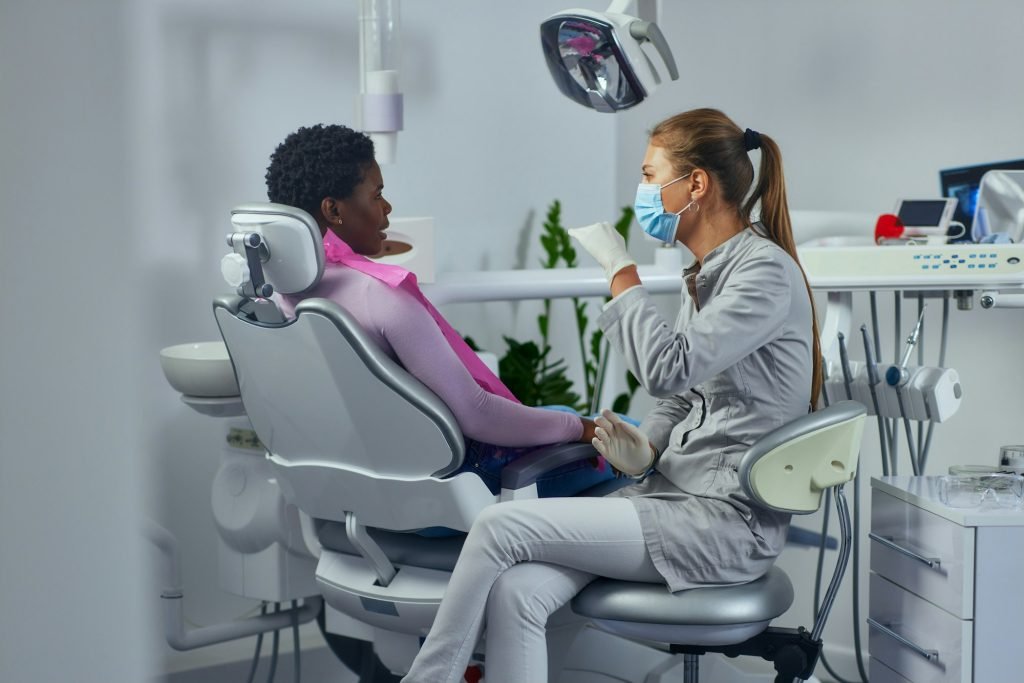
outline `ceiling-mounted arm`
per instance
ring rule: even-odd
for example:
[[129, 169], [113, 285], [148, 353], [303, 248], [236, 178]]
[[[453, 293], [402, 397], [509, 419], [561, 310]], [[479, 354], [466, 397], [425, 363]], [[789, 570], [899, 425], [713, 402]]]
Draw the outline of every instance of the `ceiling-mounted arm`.
[[654, 23], [657, 19], [659, 4], [659, 0], [612, 0], [606, 12], [629, 15], [637, 17], [642, 20]]
[[678, 80], [679, 75], [677, 66], [670, 48], [662, 32], [654, 22], [639, 20], [630, 24], [629, 30], [632, 37], [640, 41], [647, 41], [653, 44], [656, 50], [666, 65], [671, 80]]

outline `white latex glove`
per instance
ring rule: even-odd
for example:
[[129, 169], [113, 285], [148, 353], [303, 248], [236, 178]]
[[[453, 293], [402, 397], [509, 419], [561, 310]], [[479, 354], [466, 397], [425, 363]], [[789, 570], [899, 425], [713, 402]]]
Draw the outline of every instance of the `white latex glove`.
[[654, 453], [646, 437], [634, 426], [624, 421], [611, 411], [605, 409], [600, 417], [595, 419], [595, 436], [592, 440], [593, 445], [618, 471], [631, 476], [643, 474], [650, 468], [654, 460]]
[[619, 270], [632, 265], [636, 265], [636, 261], [627, 253], [625, 242], [622, 237], [609, 222], [600, 222], [585, 226], [568, 230], [569, 235], [578, 241], [582, 247], [592, 255], [604, 269], [606, 277], [610, 281]]

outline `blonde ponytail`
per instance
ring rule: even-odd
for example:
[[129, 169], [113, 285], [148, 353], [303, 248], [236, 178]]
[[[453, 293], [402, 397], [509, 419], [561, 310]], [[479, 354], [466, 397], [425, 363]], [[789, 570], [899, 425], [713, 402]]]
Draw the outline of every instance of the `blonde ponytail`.
[[811, 400], [812, 409], [817, 405], [823, 381], [822, 356], [818, 322], [813, 300], [813, 294], [805, 273], [800, 265], [792, 230], [780, 151], [776, 143], [769, 136], [760, 134], [761, 159], [757, 185], [743, 206], [741, 214], [748, 225], [752, 211], [759, 200], [761, 205], [760, 220], [767, 233], [765, 237], [771, 240], [790, 255], [801, 269], [811, 305], [813, 331], [812, 352], [813, 366]]

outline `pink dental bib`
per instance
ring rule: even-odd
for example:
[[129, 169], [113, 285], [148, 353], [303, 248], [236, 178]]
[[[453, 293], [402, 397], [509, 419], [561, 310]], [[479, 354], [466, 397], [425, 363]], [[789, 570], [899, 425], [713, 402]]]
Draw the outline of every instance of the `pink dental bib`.
[[342, 240], [329, 229], [323, 239], [325, 254], [327, 262], [343, 265], [371, 276], [393, 288], [399, 288], [410, 294], [424, 306], [438, 326], [451, 348], [479, 386], [488, 392], [518, 403], [516, 398], [494, 373], [489, 370], [476, 354], [427, 299], [418, 286], [415, 274], [398, 266], [375, 262], [364, 256], [357, 254]]

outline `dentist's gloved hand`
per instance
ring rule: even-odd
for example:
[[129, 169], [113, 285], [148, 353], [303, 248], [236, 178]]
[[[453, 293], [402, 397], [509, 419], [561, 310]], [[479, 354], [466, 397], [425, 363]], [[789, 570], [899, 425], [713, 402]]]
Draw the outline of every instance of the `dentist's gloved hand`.
[[600, 417], [595, 418], [595, 437], [592, 441], [593, 445], [616, 470], [631, 476], [643, 474], [652, 466], [655, 456], [654, 451], [647, 439], [635, 426], [625, 422], [610, 410], [604, 409]]
[[610, 282], [616, 273], [629, 266], [635, 266], [636, 262], [626, 250], [625, 241], [609, 222], [600, 222], [585, 226], [568, 230], [569, 235], [577, 240], [583, 248], [591, 254], [604, 269], [606, 277]]

